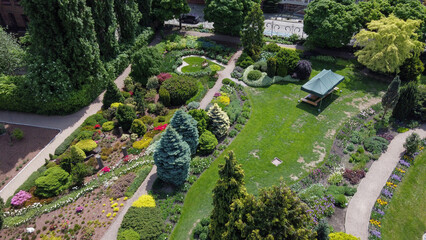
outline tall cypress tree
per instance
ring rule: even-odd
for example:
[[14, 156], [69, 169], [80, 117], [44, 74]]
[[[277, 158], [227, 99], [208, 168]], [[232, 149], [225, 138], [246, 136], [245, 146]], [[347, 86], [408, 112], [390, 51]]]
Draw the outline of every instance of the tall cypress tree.
[[114, 7], [116, 14], [119, 26], [120, 37], [120, 41], [125, 42], [133, 42], [135, 38], [137, 31], [139, 22], [142, 16], [143, 15], [139, 12], [138, 5], [134, 0], [114, 0]]
[[100, 50], [100, 53], [103, 58], [108, 60], [115, 57], [118, 53], [118, 42], [115, 36], [115, 32], [117, 28], [117, 22], [114, 10], [114, 0], [87, 0], [87, 5], [91, 8], [92, 16], [94, 20], [94, 25], [99, 46]]
[[405, 120], [410, 119], [415, 116], [414, 115], [414, 111], [416, 106], [416, 102], [418, 98], [419, 92], [418, 87], [416, 82], [410, 82], [400, 90], [400, 95], [397, 103], [394, 109], [393, 108], [393, 112], [392, 116], [397, 119], [401, 120]]
[[244, 172], [240, 165], [237, 164], [233, 151], [230, 151], [225, 158], [225, 165], [221, 165], [219, 169], [219, 178], [213, 190], [213, 206], [214, 206], [211, 217], [211, 221], [209, 227], [209, 236], [211, 240], [222, 240], [222, 234], [227, 230], [225, 225], [229, 219], [228, 215], [231, 210], [230, 207], [233, 201], [238, 199], [243, 198], [247, 195], [244, 179]]
[[244, 47], [244, 51], [250, 55], [254, 59], [258, 59], [262, 48], [264, 44], [263, 36], [264, 32], [264, 16], [259, 3], [255, 3], [252, 8], [248, 14], [245, 18], [242, 30], [241, 31], [241, 41]]
[[183, 141], [181, 136], [169, 125], [166, 130], [163, 134], [160, 141], [158, 146], [155, 150], [153, 157], [154, 157], [154, 161], [157, 167], [157, 171], [158, 177], [162, 180], [173, 184], [179, 186], [183, 184], [187, 178], [189, 173], [190, 160], [190, 149], [187, 143]]
[[189, 146], [191, 150], [191, 154], [195, 154], [196, 152], [199, 141], [199, 134], [197, 128], [197, 121], [190, 115], [186, 113], [181, 109], [177, 110], [179, 111], [176, 111], [170, 122], [171, 126], [182, 136], [183, 141], [185, 141]]
[[140, 13], [141, 11], [142, 16], [140, 20], [139, 24], [144, 27], [149, 27], [153, 21], [152, 20], [151, 11], [152, 13], [152, 6], [153, 0], [138, 0], [138, 6]]
[[29, 22], [30, 44], [28, 48], [30, 55], [29, 73], [27, 79], [29, 86], [36, 98], [45, 101], [50, 97], [57, 96], [65, 98], [69, 92], [74, 89], [80, 89], [85, 84], [90, 84], [94, 87], [102, 88], [104, 83], [97, 82], [104, 77], [105, 71], [99, 57], [99, 50], [94, 29], [94, 25], [90, 10], [86, 5], [85, 0], [23, 0], [22, 4], [27, 15], [31, 21]]
[[393, 80], [388, 87], [387, 91], [382, 98], [382, 106], [384, 109], [384, 113], [382, 119], [384, 118], [386, 114], [389, 109], [394, 108], [397, 103], [399, 96], [399, 89], [401, 81], [400, 82], [399, 76], [396, 76]]

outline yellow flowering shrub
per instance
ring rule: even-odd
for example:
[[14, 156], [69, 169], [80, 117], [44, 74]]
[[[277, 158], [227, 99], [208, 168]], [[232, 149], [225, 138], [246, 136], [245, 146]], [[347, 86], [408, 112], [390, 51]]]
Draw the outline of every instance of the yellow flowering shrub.
[[143, 195], [140, 197], [134, 202], [132, 204], [133, 207], [140, 207], [138, 208], [145, 207], [154, 207], [156, 206], [154, 198], [150, 195]]
[[111, 205], [111, 208], [114, 208], [118, 206], [118, 203], [115, 203]]
[[124, 197], [123, 201], [124, 200], [125, 202], [128, 198], [129, 197]]
[[106, 210], [102, 210], [102, 213], [106, 212], [104, 211]]
[[360, 239], [352, 235], [342, 232], [336, 232], [334, 233], [330, 233], [329, 235], [329, 239], [332, 240], [358, 240]]
[[230, 98], [223, 93], [222, 94], [222, 95], [218, 97], [218, 102], [226, 106], [230, 104]]
[[111, 216], [115, 217], [117, 213], [113, 213], [113, 215]]
[[132, 148], [140, 149], [144, 149], [148, 147], [152, 140], [152, 138], [147, 137], [143, 137], [143, 139], [139, 141], [135, 141], [132, 146], [134, 147]]
[[119, 211], [119, 207], [115, 207], [113, 210], [114, 212], [118, 212]]
[[111, 213], [108, 213], [106, 216], [107, 218], [111, 216]]
[[121, 207], [125, 205], [123, 204], [122, 202], [120, 205]]
[[123, 105], [123, 103], [117, 102], [113, 103], [112, 103], [110, 107], [112, 108], [116, 108], [116, 110], [119, 106]]

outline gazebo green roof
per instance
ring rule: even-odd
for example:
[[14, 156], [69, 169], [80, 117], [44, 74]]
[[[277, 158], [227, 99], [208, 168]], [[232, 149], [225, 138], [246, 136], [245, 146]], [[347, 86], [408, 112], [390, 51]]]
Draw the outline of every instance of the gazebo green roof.
[[344, 80], [344, 76], [337, 74], [330, 70], [326, 70], [324, 69], [318, 74], [309, 81], [302, 86], [301, 89], [302, 90], [306, 92], [310, 93], [321, 98], [325, 96], [335, 87], [341, 82]]

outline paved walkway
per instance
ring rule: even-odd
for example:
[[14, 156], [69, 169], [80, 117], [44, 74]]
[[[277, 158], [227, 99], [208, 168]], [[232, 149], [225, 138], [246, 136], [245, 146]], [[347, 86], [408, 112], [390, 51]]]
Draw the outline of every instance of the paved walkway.
[[242, 50], [240, 49], [233, 55], [229, 62], [226, 66], [224, 70], [218, 72], [218, 80], [217, 80], [215, 85], [210, 89], [200, 103], [200, 109], [206, 109], [207, 105], [211, 102], [214, 97], [214, 93], [220, 92], [221, 87], [223, 86], [222, 81], [223, 79], [228, 78], [235, 82], [244, 86], [248, 86], [245, 83], [232, 78], [231, 75], [232, 72], [235, 67], [236, 62], [242, 53]]
[[109, 227], [102, 238], [102, 240], [115, 240], [117, 239], [118, 231], [120, 227], [123, 220], [124, 216], [128, 210], [131, 206], [133, 202], [137, 200], [141, 195], [147, 194], [151, 190], [152, 186], [155, 181], [157, 177], [156, 168], [155, 164], [152, 169], [144, 181], [135, 193], [132, 198], [128, 199], [124, 207], [120, 208], [122, 209], [118, 215], [114, 220], [114, 221]]
[[385, 185], [387, 180], [391, 174], [401, 157], [404, 151], [403, 144], [408, 136], [412, 133], [415, 132], [423, 138], [426, 137], [426, 123], [419, 128], [397, 135], [388, 146], [388, 150], [375, 162], [373, 164], [367, 173], [365, 178], [361, 180], [356, 193], [349, 203], [346, 214], [345, 227], [346, 232], [364, 240], [368, 240], [368, 226], [372, 209], [376, 201], [380, 194], [382, 189]]
[[[44, 164], [46, 158], [49, 159], [49, 154], [52, 154], [59, 145], [76, 129], [80, 126], [87, 117], [94, 114], [102, 108], [102, 101], [104, 93], [102, 93], [99, 97], [94, 100], [91, 105], [88, 106], [73, 114], [65, 116], [49, 116], [26, 113], [6, 111], [0, 111], [0, 122], [5, 122], [17, 124], [23, 124], [48, 128], [54, 128], [62, 131], [34, 158], [0, 191], [0, 197], [6, 200], [13, 195], [17, 188], [22, 185], [27, 178], [36, 170]], [[120, 89], [124, 86], [124, 79], [130, 74], [130, 66], [114, 81]]]

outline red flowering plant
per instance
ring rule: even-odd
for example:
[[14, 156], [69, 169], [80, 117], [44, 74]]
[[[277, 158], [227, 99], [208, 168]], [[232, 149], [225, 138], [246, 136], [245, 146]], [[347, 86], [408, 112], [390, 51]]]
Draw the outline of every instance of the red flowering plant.
[[161, 74], [157, 75], [157, 79], [158, 79], [160, 84], [161, 84], [168, 79], [172, 77], [173, 76], [169, 73], [159, 73]]
[[123, 160], [126, 164], [127, 163], [130, 161], [130, 156], [128, 155], [126, 155]]
[[134, 92], [133, 91], [129, 91], [129, 93], [132, 97], [134, 94]]
[[101, 171], [105, 173], [110, 172], [110, 168], [106, 166], [107, 167], [102, 168]]
[[158, 130], [161, 131], [165, 130], [168, 124], [163, 124], [165, 125], [161, 125], [154, 128], [154, 130]]
[[101, 127], [101, 125], [99, 124], [97, 124], [93, 127], [96, 129], [102, 128]]

